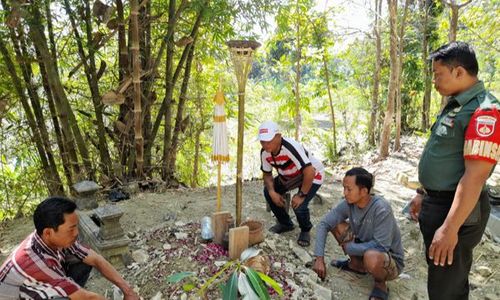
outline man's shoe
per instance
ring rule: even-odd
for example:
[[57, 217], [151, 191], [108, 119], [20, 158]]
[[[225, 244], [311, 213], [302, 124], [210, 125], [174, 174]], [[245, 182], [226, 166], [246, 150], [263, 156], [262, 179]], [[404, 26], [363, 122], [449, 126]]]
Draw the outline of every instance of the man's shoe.
[[280, 234], [285, 232], [292, 231], [294, 228], [294, 226], [286, 226], [279, 223], [269, 228], [269, 231], [275, 233]]

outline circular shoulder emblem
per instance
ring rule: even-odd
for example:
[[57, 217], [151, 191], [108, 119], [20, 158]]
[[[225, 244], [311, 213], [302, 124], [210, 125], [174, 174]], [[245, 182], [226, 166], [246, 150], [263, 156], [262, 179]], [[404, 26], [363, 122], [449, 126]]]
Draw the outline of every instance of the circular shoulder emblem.
[[495, 124], [497, 120], [495, 117], [489, 116], [478, 116], [476, 120], [476, 132], [479, 136], [483, 137], [487, 137], [492, 135], [494, 133], [495, 125]]

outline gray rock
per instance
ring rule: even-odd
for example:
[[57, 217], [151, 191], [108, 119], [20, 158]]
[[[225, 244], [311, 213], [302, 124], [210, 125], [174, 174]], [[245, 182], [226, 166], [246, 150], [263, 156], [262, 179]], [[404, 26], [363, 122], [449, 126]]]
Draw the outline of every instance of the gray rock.
[[272, 268], [276, 270], [276, 269], [280, 269], [282, 266], [283, 265], [279, 262], [274, 262], [272, 266]]
[[312, 258], [306, 250], [302, 248], [296, 247], [292, 247], [292, 250], [297, 257], [304, 263], [304, 265], [312, 262]]
[[144, 250], [142, 249], [140, 249], [132, 252], [132, 256], [133, 260], [139, 264], [145, 263], [148, 261], [149, 257], [148, 253]]
[[151, 300], [163, 300], [163, 296], [161, 292], [158, 292], [156, 295], [151, 298]]
[[286, 282], [293, 290], [294, 290], [292, 294], [292, 300], [296, 300], [301, 299], [302, 293], [303, 293], [303, 289], [295, 283], [292, 279], [288, 278], [287, 277]]
[[117, 286], [113, 285], [113, 300], [123, 300], [124, 296], [123, 293]]
[[477, 266], [476, 268], [476, 272], [480, 274], [481, 276], [486, 278], [490, 276], [492, 274], [492, 270], [489, 267], [485, 266]]
[[94, 193], [102, 187], [93, 181], [89, 181], [85, 180], [77, 183], [72, 186], [75, 191], [79, 194], [90, 194]]
[[499, 296], [495, 294], [490, 293], [485, 295], [485, 300], [495, 300], [499, 299]]
[[163, 246], [164, 251], [165, 250], [169, 250], [173, 248], [172, 247], [169, 243], [165, 243]]
[[214, 261], [214, 265], [218, 267], [220, 267], [224, 266], [227, 262], [228, 261]]
[[130, 195], [138, 193], [140, 190], [139, 184], [136, 182], [132, 182], [123, 187], [123, 190], [127, 193], [132, 194]]
[[311, 287], [314, 292], [314, 299], [323, 300], [331, 300], [332, 298], [332, 292], [331, 290], [320, 285], [310, 280], [309, 279], [308, 283]]
[[188, 238], [188, 234], [183, 232], [176, 232], [175, 235], [176, 239], [186, 239]]
[[267, 240], [266, 243], [269, 248], [274, 251], [276, 251], [276, 246], [274, 241], [272, 240]]

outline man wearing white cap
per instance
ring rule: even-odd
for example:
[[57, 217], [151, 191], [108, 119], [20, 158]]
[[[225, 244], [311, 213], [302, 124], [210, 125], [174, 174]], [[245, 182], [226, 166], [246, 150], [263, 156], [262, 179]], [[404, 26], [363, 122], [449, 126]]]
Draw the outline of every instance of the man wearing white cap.
[[[282, 137], [277, 124], [271, 121], [267, 121], [260, 124], [258, 137], [262, 146], [261, 153], [261, 170], [263, 171], [264, 189], [264, 196], [272, 211], [277, 219], [277, 224], [271, 227], [269, 230], [278, 234], [289, 231], [294, 230], [294, 225], [285, 207], [285, 202], [283, 195], [287, 192], [298, 187], [298, 192], [292, 197], [291, 204], [297, 218], [301, 231], [297, 241], [300, 246], [310, 246], [310, 231], [313, 226], [310, 220], [310, 215], [308, 206], [311, 199], [313, 198], [323, 182], [324, 174], [324, 168], [321, 162], [312, 156], [303, 146], [293, 139]], [[277, 171], [279, 175], [273, 178], [272, 171], [274, 167]]]

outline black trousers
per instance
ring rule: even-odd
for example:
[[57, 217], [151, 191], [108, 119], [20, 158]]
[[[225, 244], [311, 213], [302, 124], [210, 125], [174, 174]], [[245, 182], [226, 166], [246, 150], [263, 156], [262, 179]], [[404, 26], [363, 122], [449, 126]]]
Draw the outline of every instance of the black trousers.
[[73, 279], [76, 283], [82, 287], [84, 287], [90, 275], [92, 267], [86, 264], [75, 256], [70, 254], [65, 257], [65, 264], [62, 264], [67, 276]]
[[427, 287], [430, 300], [464, 300], [468, 299], [469, 291], [469, 282], [468, 277], [471, 267], [473, 259], [473, 249], [479, 243], [484, 232], [489, 217], [490, 207], [487, 192], [483, 191], [480, 195], [477, 214], [478, 218], [469, 222], [464, 223], [459, 230], [458, 235], [458, 242], [454, 250], [454, 256], [452, 265], [436, 266], [428, 257], [428, 250], [431, 244], [435, 232], [443, 223], [451, 207], [453, 198], [447, 197], [425, 196], [423, 201], [419, 219], [420, 229], [422, 233], [426, 249], [425, 255], [428, 266], [428, 276]]
[[[306, 196], [303, 203], [296, 209], [293, 209], [302, 232], [309, 232], [313, 226], [310, 221], [310, 217], [309, 204], [312, 199], [316, 194], [321, 185], [317, 184], [312, 184], [312, 185]], [[279, 223], [285, 226], [294, 226], [289, 214], [287, 212], [285, 208], [276, 206], [270, 197], [268, 189], [264, 186], [264, 196], [272, 211]], [[282, 195], [289, 191], [280, 183], [277, 176], [274, 180], [274, 188], [276, 192]]]

